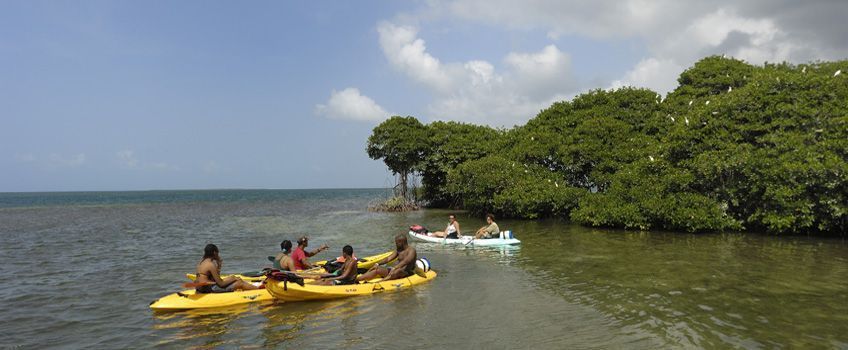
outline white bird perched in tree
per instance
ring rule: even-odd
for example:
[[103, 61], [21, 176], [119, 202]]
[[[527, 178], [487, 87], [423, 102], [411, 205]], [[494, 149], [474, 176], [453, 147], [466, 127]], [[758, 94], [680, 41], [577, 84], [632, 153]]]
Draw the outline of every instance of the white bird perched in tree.
[[652, 162], [654, 162], [654, 158], [651, 156], [649, 156], [649, 160]]
[[806, 73], [806, 66], [803, 67], [801, 72], [804, 73]]
[[834, 74], [833, 77], [835, 77], [841, 74], [841, 70], [837, 70]]
[[712, 114], [712, 115], [716, 115], [719, 113], [717, 111], [713, 111]]
[[726, 54], [722, 54], [721, 58], [722, 57], [724, 59], [728, 58], [727, 57]]
[[558, 183], [556, 182], [554, 182], [555, 186], [558, 187], [559, 187]]
[[732, 86], [729, 86], [727, 92], [729, 92], [727, 93], [732, 92]]
[[705, 103], [705, 105], [709, 105], [710, 104], [710, 100], [707, 100]]
[[689, 123], [688, 117], [685, 117], [685, 123], [688, 127]]
[[672, 122], [675, 122], [675, 118], [674, 117], [670, 117]]
[[689, 106], [691, 106], [693, 104], [694, 100], [690, 100], [689, 102]]

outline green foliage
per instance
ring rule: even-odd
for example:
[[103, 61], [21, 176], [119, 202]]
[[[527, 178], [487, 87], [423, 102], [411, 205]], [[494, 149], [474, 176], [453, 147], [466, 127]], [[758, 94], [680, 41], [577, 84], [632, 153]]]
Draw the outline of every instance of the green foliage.
[[382, 159], [389, 169], [395, 174], [399, 175], [400, 181], [398, 195], [403, 198], [407, 199], [407, 182], [408, 174], [419, 169], [423, 162], [424, 156], [428, 148], [428, 129], [415, 118], [410, 116], [406, 117], [393, 116], [374, 128], [372, 134], [368, 139], [367, 146], [367, 153], [371, 159]]
[[403, 174], [408, 173], [420, 165], [427, 150], [428, 138], [427, 128], [415, 118], [410, 116], [406, 117], [394, 116], [375, 127], [367, 143], [367, 153], [371, 159], [383, 159], [388, 168], [396, 174]]
[[383, 158], [393, 171], [401, 169], [420, 171], [424, 185], [423, 193], [432, 205], [465, 207], [475, 213], [492, 212], [513, 218], [566, 217], [585, 225], [647, 229], [685, 230], [691, 232], [747, 229], [777, 233], [806, 233], [843, 234], [848, 231], [848, 61], [753, 66], [738, 60], [714, 56], [703, 59], [679, 75], [680, 86], [664, 98], [647, 89], [627, 88], [610, 91], [595, 90], [552, 105], [522, 126], [507, 130], [450, 122], [435, 122], [425, 127], [412, 118], [395, 117], [378, 126], [369, 141], [369, 157]]
[[608, 191], [601, 193], [592, 193], [581, 200], [578, 209], [571, 213], [571, 217], [575, 222], [595, 226], [611, 226], [646, 230], [655, 227], [665, 229], [683, 229], [690, 232], [735, 229], [741, 228], [740, 223], [726, 214], [725, 208], [716, 201], [692, 190], [690, 186], [694, 181], [694, 176], [684, 169], [678, 168], [663, 160], [640, 160], [630, 164], [613, 176], [611, 185]]
[[559, 183], [560, 179], [552, 172], [535, 165], [525, 165], [497, 156], [488, 156], [483, 158], [469, 161], [462, 164], [448, 173], [447, 189], [462, 199], [463, 206], [473, 212], [480, 214], [488, 212], [510, 217], [535, 218], [545, 216], [567, 216], [577, 204], [581, 196], [585, 194], [587, 190], [570, 187]]
[[677, 123], [660, 141], [667, 149], [667, 157], [696, 174], [695, 189], [727, 205], [729, 213], [748, 228], [776, 233], [845, 232], [848, 209], [846, 173], [848, 141], [848, 83], [843, 76], [834, 76], [834, 72], [847, 66], [845, 62], [795, 66], [784, 64], [753, 67], [747, 73], [747, 84], [701, 100], [681, 112], [691, 125]]
[[482, 158], [500, 148], [502, 132], [488, 127], [454, 122], [443, 122], [439, 121], [431, 123], [427, 127], [429, 131], [428, 148], [421, 170], [423, 189], [423, 198], [435, 206], [450, 206], [457, 204], [458, 198], [445, 189], [448, 171], [467, 161]]
[[660, 107], [656, 92], [644, 89], [625, 88], [612, 91], [596, 90], [576, 97], [570, 102], [557, 103], [543, 111], [526, 125], [513, 131], [515, 141], [510, 150], [511, 156], [523, 162], [533, 163], [561, 174], [562, 180], [570, 186], [602, 190], [608, 185], [610, 176], [623, 166], [637, 159], [645, 157], [655, 140], [654, 136], [663, 124], [658, 115]]

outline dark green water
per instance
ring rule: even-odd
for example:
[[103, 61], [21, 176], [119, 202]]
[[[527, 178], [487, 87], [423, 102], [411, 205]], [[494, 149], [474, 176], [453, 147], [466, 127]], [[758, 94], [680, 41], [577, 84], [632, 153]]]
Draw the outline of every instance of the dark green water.
[[[432, 210], [399, 214], [365, 212], [367, 204], [385, 194], [379, 190], [232, 191], [176, 191], [91, 193], [0, 194], [0, 277], [8, 283], [0, 291], [0, 348], [186, 348], [233, 347], [326, 348], [343, 346], [357, 348], [734, 348], [848, 348], [848, 244], [844, 240], [731, 234], [700, 235], [594, 230], [555, 221], [500, 221], [501, 228], [511, 228], [524, 243], [518, 248], [464, 248], [415, 243], [416, 248], [432, 262], [440, 277], [432, 282], [408, 291], [328, 302], [255, 304], [226, 310], [156, 314], [147, 309], [150, 301], [177, 290], [197, 262], [206, 243], [218, 243], [229, 271], [250, 270], [265, 264], [264, 257], [277, 251], [280, 240], [308, 233], [313, 244], [328, 243], [333, 249], [319, 258], [335, 256], [342, 245], [351, 243], [359, 256], [389, 250], [392, 237], [414, 222], [438, 229], [445, 225], [446, 211]], [[480, 218], [459, 217], [466, 230], [483, 224]]]

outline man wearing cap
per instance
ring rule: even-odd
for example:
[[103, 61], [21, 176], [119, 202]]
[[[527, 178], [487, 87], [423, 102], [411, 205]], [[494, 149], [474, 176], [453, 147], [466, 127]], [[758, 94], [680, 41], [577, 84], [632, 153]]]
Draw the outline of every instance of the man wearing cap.
[[298, 246], [291, 254], [291, 258], [294, 263], [295, 270], [306, 270], [314, 267], [315, 266], [308, 262], [307, 258], [311, 257], [328, 248], [329, 247], [325, 244], [321, 246], [317, 249], [311, 252], [306, 252], [305, 249], [308, 245], [308, 237], [304, 236], [297, 240]]

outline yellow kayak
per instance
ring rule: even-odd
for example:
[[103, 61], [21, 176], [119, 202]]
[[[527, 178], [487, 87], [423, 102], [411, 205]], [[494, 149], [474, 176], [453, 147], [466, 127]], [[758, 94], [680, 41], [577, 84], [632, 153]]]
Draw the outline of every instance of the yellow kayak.
[[[386, 258], [391, 255], [394, 251], [390, 251], [379, 254], [360, 258], [356, 268], [361, 269], [368, 269], [375, 265], [377, 261]], [[235, 276], [249, 282], [260, 282], [265, 280], [265, 276], [246, 276], [239, 274], [235, 274], [231, 276]], [[323, 272], [323, 268], [314, 268], [308, 270], [296, 271], [299, 273], [305, 272], [310, 273]], [[193, 282], [196, 278], [196, 274], [190, 273], [185, 276]], [[327, 259], [313, 264], [318, 265], [323, 265], [327, 263]], [[221, 278], [226, 278], [231, 275], [222, 275]]]
[[378, 280], [359, 284], [343, 285], [320, 285], [306, 284], [303, 286], [290, 282], [273, 281], [266, 284], [266, 290], [275, 298], [288, 302], [315, 300], [326, 300], [373, 294], [388, 291], [395, 291], [409, 288], [415, 285], [424, 283], [433, 280], [437, 275], [435, 271], [430, 270], [423, 274], [423, 277], [416, 274], [406, 278], [386, 281]]
[[[265, 289], [245, 291], [237, 291], [225, 293], [197, 293], [195, 290], [192, 289], [170, 294], [156, 300], [149, 305], [151, 309], [159, 311], [167, 311], [218, 308], [248, 303], [274, 300], [273, 296]], [[371, 267], [378, 261], [391, 255], [392, 251], [380, 254], [362, 258], [358, 264], [358, 268], [366, 269]], [[238, 275], [236, 275], [246, 281], [258, 284], [265, 280], [265, 276], [254, 277]], [[300, 272], [324, 272], [321, 268], [314, 269]], [[188, 274], [186, 275], [190, 280], [195, 280], [195, 274]], [[327, 261], [320, 261], [316, 264], [325, 264]], [[229, 276], [222, 276], [223, 279]]]
[[268, 293], [267, 289], [263, 289], [243, 291], [237, 291], [225, 293], [198, 293], [192, 289], [170, 294], [154, 301], [150, 304], [150, 308], [157, 311], [169, 311], [198, 309], [217, 308], [247, 303], [273, 300], [273, 297]]

